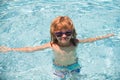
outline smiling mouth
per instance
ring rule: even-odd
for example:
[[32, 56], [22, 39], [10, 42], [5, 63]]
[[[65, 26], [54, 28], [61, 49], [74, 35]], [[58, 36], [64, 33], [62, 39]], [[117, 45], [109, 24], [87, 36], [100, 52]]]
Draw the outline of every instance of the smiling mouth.
[[61, 38], [61, 41], [68, 41], [70, 39], [68, 38]]
[[67, 40], [68, 38], [67, 37], [63, 37], [63, 38], [60, 39], [62, 40]]

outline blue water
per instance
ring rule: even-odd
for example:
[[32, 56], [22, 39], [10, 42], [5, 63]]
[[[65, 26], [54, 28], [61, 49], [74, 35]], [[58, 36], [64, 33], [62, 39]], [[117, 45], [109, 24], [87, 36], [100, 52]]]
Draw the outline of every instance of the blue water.
[[[49, 30], [51, 22], [54, 18], [60, 15], [64, 15], [68, 16], [73, 20], [75, 27], [77, 31], [77, 37], [82, 39], [84, 38], [93, 37], [101, 35], [104, 35], [108, 33], [113, 33], [116, 35], [115, 36], [108, 39], [101, 40], [91, 43], [87, 43], [78, 45], [77, 51], [79, 59], [79, 63], [82, 65], [80, 80], [120, 80], [120, 25], [120, 0], [65, 0], [1, 0], [0, 3], [0, 45], [2, 45], [10, 47], [15, 47], [34, 46], [41, 45], [45, 43], [50, 41], [50, 37]], [[1, 53], [0, 54], [0, 80], [54, 80], [55, 76], [53, 75], [52, 60], [53, 55], [51, 49], [46, 49], [46, 50], [29, 53], [15, 52], [9, 52], [5, 54]], [[58, 80], [60, 79], [55, 79]]]

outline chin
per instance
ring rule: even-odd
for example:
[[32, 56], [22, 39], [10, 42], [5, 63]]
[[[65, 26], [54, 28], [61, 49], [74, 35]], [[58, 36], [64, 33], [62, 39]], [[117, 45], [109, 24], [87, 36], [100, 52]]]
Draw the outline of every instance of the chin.
[[68, 43], [70, 41], [66, 40], [61, 40], [61, 43]]

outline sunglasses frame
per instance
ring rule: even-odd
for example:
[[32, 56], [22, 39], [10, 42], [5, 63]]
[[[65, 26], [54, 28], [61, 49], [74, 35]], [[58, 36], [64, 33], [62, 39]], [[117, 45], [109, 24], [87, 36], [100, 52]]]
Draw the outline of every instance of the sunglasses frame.
[[62, 37], [63, 33], [64, 34], [67, 36], [71, 36], [72, 35], [72, 31], [64, 31], [66, 32], [58, 31], [60, 32], [55, 32], [55, 36], [60, 37]]

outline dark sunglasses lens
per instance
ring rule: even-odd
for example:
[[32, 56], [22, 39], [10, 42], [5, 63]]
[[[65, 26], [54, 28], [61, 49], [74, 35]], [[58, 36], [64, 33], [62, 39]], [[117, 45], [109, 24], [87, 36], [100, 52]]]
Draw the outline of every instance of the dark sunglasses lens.
[[60, 37], [64, 34], [67, 36], [71, 36], [72, 34], [72, 32], [70, 31], [66, 31], [68, 32], [57, 32], [54, 34], [58, 37]]
[[61, 37], [62, 36], [62, 32], [57, 32], [55, 34], [57, 37]]
[[68, 32], [66, 32], [65, 35], [70, 36], [71, 36], [72, 32], [70, 31]]

